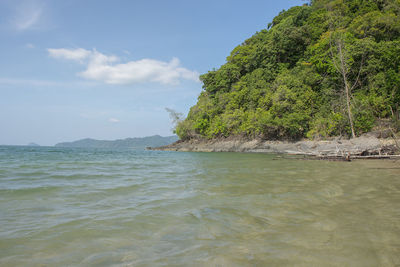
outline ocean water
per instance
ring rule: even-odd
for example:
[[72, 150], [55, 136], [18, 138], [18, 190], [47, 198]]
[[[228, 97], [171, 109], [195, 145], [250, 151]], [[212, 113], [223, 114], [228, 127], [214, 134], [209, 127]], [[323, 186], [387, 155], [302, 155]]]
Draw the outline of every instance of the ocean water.
[[0, 150], [0, 266], [400, 266], [400, 161], [367, 161], [337, 162], [303, 160], [276, 155], [229, 153], [192, 153], [120, 150], [72, 149], [48, 147], [14, 147], [2, 146]]

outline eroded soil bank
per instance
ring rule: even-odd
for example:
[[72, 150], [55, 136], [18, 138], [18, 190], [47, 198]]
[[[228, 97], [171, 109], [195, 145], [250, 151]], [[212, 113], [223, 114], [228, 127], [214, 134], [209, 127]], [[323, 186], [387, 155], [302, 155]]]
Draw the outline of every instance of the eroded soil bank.
[[257, 139], [251, 140], [240, 138], [230, 138], [207, 140], [194, 139], [185, 141], [178, 141], [170, 145], [148, 149], [154, 150], [171, 151], [216, 152], [243, 152], [266, 153], [275, 153], [294, 154], [327, 157], [344, 157], [350, 153], [351, 156], [392, 155], [400, 154], [396, 142], [393, 138], [378, 138], [374, 136], [365, 135], [360, 137], [352, 139], [345, 139], [337, 138], [330, 140], [314, 141], [316, 140], [305, 140], [292, 142], [288, 141], [268, 141]]

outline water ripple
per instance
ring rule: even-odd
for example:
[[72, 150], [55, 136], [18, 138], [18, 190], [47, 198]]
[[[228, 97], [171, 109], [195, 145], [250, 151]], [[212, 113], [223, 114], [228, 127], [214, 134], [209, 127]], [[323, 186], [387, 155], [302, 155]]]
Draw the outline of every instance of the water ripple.
[[119, 151], [52, 148], [0, 147], [0, 266], [247, 266], [395, 266], [400, 264], [400, 214], [398, 206], [400, 202], [400, 171], [395, 163], [387, 161], [321, 162], [278, 158], [272, 155], [221, 153], [184, 153], [123, 150]]

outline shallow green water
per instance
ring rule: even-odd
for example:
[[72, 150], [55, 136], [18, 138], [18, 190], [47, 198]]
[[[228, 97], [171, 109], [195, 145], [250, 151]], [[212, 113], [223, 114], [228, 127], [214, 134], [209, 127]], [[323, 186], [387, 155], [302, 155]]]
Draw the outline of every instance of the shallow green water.
[[226, 153], [182, 153], [174, 152], [89, 150], [56, 148], [0, 147], [0, 266], [400, 266], [400, 161], [365, 161], [343, 162], [309, 161], [281, 158], [275, 155]]

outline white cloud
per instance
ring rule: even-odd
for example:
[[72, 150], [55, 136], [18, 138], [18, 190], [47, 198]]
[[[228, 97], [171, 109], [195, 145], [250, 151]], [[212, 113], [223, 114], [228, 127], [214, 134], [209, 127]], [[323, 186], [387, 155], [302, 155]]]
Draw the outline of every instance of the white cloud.
[[86, 59], [90, 56], [92, 52], [91, 51], [80, 48], [76, 49], [48, 49], [48, 52], [50, 56], [54, 58], [72, 60], [81, 62], [82, 61]]
[[32, 1], [34, 0], [29, 1], [25, 0], [20, 5], [16, 7], [16, 11], [14, 17], [13, 17], [11, 22], [16, 29], [20, 31], [24, 31], [35, 27], [39, 22], [42, 16], [43, 12], [43, 6], [38, 3], [37, 1]]
[[199, 81], [197, 72], [189, 70], [180, 66], [181, 65], [179, 59], [175, 58], [168, 62], [151, 59], [143, 59], [135, 61], [131, 61], [124, 63], [119, 63], [119, 58], [115, 56], [111, 56], [105, 55], [95, 50], [95, 49], [91, 51], [80, 48], [76, 49], [62, 49], [48, 49], [49, 55], [52, 57], [72, 60], [82, 62], [84, 59], [87, 64], [87, 67], [85, 71], [78, 73], [79, 76], [87, 79], [99, 81], [110, 84], [127, 84], [153, 82], [164, 84], [178, 84], [182, 79], [187, 80]]
[[110, 117], [109, 122], [113, 123], [117, 123], [121, 121], [120, 120], [115, 118], [111, 118]]
[[27, 43], [25, 46], [26, 48], [31, 49], [36, 48], [34, 47], [36, 46], [31, 43]]

